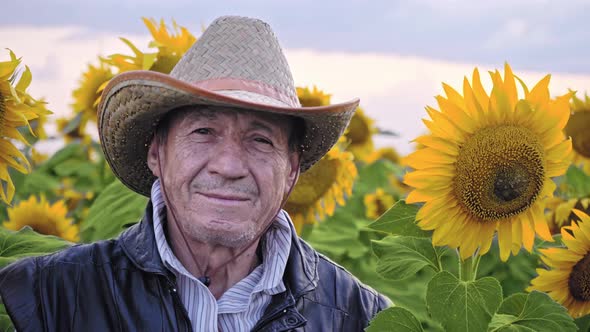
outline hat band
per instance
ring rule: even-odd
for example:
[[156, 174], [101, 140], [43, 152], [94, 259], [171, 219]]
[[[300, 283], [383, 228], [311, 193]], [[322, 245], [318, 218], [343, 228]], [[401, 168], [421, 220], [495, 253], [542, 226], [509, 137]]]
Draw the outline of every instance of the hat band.
[[224, 91], [233, 90], [246, 91], [266, 96], [277, 100], [291, 107], [300, 107], [298, 99], [286, 94], [272, 86], [262, 82], [249, 80], [238, 78], [229, 78], [216, 78], [203, 80], [191, 83], [197, 87], [213, 91], [226, 90]]

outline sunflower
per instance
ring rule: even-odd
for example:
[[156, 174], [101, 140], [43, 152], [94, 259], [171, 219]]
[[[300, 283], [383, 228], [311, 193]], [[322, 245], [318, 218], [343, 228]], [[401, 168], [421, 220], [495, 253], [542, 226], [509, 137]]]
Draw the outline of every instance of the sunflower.
[[134, 54], [133, 56], [122, 54], [113, 54], [105, 58], [99, 57], [101, 63], [115, 67], [119, 71], [116, 73], [120, 73], [133, 70], [149, 70], [153, 65], [156, 59], [157, 53], [145, 53], [139, 50], [132, 42], [125, 38], [120, 37], [120, 40], [124, 42], [131, 49]]
[[8, 166], [22, 173], [28, 173], [30, 169], [30, 164], [26, 158], [13, 144], [12, 140], [16, 140], [28, 145], [29, 144], [17, 129], [19, 127], [27, 126], [31, 134], [34, 134], [29, 121], [50, 113], [45, 107], [43, 102], [36, 100], [26, 93], [26, 90], [30, 84], [32, 77], [31, 73], [28, 67], [22, 72], [17, 82], [18, 70], [21, 60], [17, 58], [13, 52], [9, 50], [10, 61], [0, 62], [0, 197], [5, 203], [10, 203], [14, 195], [15, 188], [8, 171]]
[[38, 104], [38, 108], [44, 110], [39, 114], [37, 118], [31, 120], [30, 123], [32, 130], [38, 139], [45, 139], [48, 137], [45, 128], [46, 123], [47, 125], [48, 115], [52, 113], [45, 107], [46, 103], [44, 99], [40, 99]]
[[381, 159], [389, 160], [391, 162], [395, 164], [399, 164], [401, 159], [400, 156], [396, 150], [392, 147], [385, 147], [374, 151], [365, 158], [365, 163], [366, 161], [369, 165]]
[[64, 135], [64, 140], [66, 144], [74, 142], [80, 142], [85, 145], [89, 145], [91, 143], [92, 139], [89, 134], [86, 133], [85, 129], [80, 122], [77, 126], [73, 128], [69, 128], [69, 124], [73, 121], [71, 120], [73, 119], [61, 118], [56, 119], [57, 130]]
[[383, 188], [378, 188], [375, 192], [364, 196], [364, 203], [366, 210], [366, 217], [372, 220], [376, 219], [388, 210], [388, 209], [395, 204], [394, 197], [390, 195], [383, 190]]
[[84, 193], [79, 191], [75, 188], [73, 178], [61, 178], [61, 186], [55, 190], [55, 194], [59, 197], [62, 197], [68, 211], [72, 211], [76, 209], [79, 205], [85, 201], [93, 200], [94, 196], [94, 193], [89, 191]]
[[49, 156], [46, 154], [39, 152], [37, 149], [33, 148], [31, 150], [31, 160], [34, 166], [40, 165], [41, 164], [47, 160]]
[[97, 118], [97, 106], [100, 100], [101, 91], [100, 88], [114, 76], [111, 68], [103, 63], [101, 63], [97, 66], [89, 64], [87, 70], [82, 75], [77, 89], [73, 91], [72, 95], [74, 99], [74, 103], [72, 105], [74, 112], [82, 114], [81, 127], [84, 127], [88, 121], [96, 122]]
[[572, 114], [565, 128], [565, 133], [572, 138], [572, 142], [574, 153], [574, 158], [573, 162], [576, 166], [581, 164], [586, 173], [590, 174], [590, 98], [586, 93], [583, 101], [574, 95], [572, 99], [571, 106]]
[[63, 201], [57, 201], [51, 206], [42, 195], [39, 202], [35, 196], [30, 196], [28, 200], [22, 201], [14, 207], [7, 209], [8, 216], [9, 220], [4, 222], [3, 225], [6, 229], [17, 231], [25, 226], [29, 226], [37, 232], [42, 234], [58, 236], [66, 240], [73, 242], [79, 241], [78, 226], [72, 223], [72, 219], [66, 217], [67, 209]]
[[330, 104], [331, 94], [326, 94], [324, 91], [320, 90], [314, 85], [312, 91], [307, 87], [298, 87], [296, 88], [299, 101], [302, 106], [307, 107], [324, 106]]
[[336, 204], [345, 205], [345, 196], [352, 194], [352, 187], [357, 174], [357, 170], [351, 153], [342, 150], [338, 143], [319, 161], [308, 170], [300, 176], [285, 205], [285, 210], [289, 213], [299, 234], [305, 224], [313, 224], [318, 220], [322, 220], [326, 215], [331, 216], [334, 212]]
[[545, 77], [531, 90], [519, 79], [525, 98], [519, 100], [513, 72], [507, 63], [503, 81], [499, 71], [491, 72], [493, 87], [489, 96], [483, 88], [477, 68], [473, 72], [472, 84], [465, 77], [463, 85], [463, 96], [448, 85], [443, 84], [447, 97], [436, 96], [441, 112], [431, 107], [425, 108], [432, 119], [423, 121], [431, 132], [415, 140], [425, 146], [405, 158], [405, 163], [416, 170], [405, 175], [404, 182], [415, 189], [407, 195], [407, 203], [425, 202], [415, 217], [421, 229], [433, 230], [433, 243], [438, 246], [447, 245], [454, 248], [458, 248], [463, 259], [470, 257], [479, 247], [479, 255], [487, 253], [497, 230], [501, 260], [506, 261], [511, 253], [516, 254], [524, 243], [525, 250], [531, 251], [535, 234], [548, 241], [553, 241], [544, 217], [544, 197], [552, 196], [556, 186], [550, 178], [564, 174], [568, 166], [571, 153], [571, 141], [564, 138], [563, 129], [568, 121], [570, 93], [551, 100], [548, 87], [551, 76]]
[[559, 234], [562, 226], [568, 226], [572, 220], [576, 222], [581, 221], [573, 211], [575, 209], [579, 210], [587, 214], [590, 214], [590, 198], [584, 198], [578, 199], [576, 198], [565, 201], [558, 198], [553, 198], [547, 203], [547, 207], [551, 209], [551, 210], [547, 217], [547, 221], [549, 225], [552, 234]]
[[161, 20], [158, 28], [156, 21], [152, 19], [143, 18], [144, 23], [150, 32], [153, 39], [148, 46], [151, 48], [158, 48], [157, 52], [146, 53], [141, 51], [130, 41], [124, 38], [120, 38], [132, 51], [134, 55], [115, 54], [111, 55], [106, 58], [101, 58], [101, 62], [116, 67], [119, 73], [132, 70], [150, 70], [165, 73], [169, 73], [183, 55], [196, 41], [196, 39], [193, 34], [189, 32], [187, 28], [178, 25], [173, 20], [173, 33], [169, 32], [163, 20]]
[[574, 214], [578, 217], [579, 221], [561, 229], [562, 240], [567, 248], [554, 247], [545, 249], [540, 249], [542, 261], [546, 264], [549, 269], [537, 268], [538, 276], [532, 280], [528, 291], [537, 290], [545, 292], [557, 302], [567, 308], [571, 316], [576, 318], [590, 313], [590, 216], [578, 210], [574, 210]]
[[358, 107], [345, 132], [345, 137], [351, 142], [346, 149], [354, 154], [355, 159], [363, 160], [371, 154], [374, 150], [373, 135], [378, 131], [374, 125], [374, 120], [367, 116], [362, 108]]
[[154, 40], [150, 43], [149, 47], [157, 47], [159, 51], [158, 51], [155, 63], [151, 69], [152, 70], [164, 73], [169, 73], [184, 54], [197, 40], [195, 36], [185, 27], [179, 26], [173, 19], [173, 32], [170, 34], [163, 20], [160, 21], [159, 27], [157, 27], [156, 21], [152, 19], [143, 18], [143, 21], [149, 30]]

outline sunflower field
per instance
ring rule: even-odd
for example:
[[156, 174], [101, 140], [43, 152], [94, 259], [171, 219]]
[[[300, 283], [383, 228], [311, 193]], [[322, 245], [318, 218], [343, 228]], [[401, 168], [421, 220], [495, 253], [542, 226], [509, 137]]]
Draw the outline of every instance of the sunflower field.
[[[366, 331], [590, 331], [590, 96], [573, 90], [557, 95], [550, 93], [550, 75], [532, 83], [523, 81], [507, 63], [503, 69], [481, 74], [477, 68], [466, 74], [462, 86], [452, 87], [442, 82], [442, 94], [424, 102], [428, 116], [423, 120], [428, 132], [414, 139], [416, 151], [401, 157], [393, 147], [376, 148], [373, 137], [388, 134], [359, 107], [344, 134], [326, 156], [301, 176], [285, 206], [302, 238], [319, 251], [392, 300], [395, 305], [377, 314]], [[141, 218], [148, 199], [128, 189], [115, 178], [89, 128], [96, 125], [96, 111], [103, 88], [116, 74], [137, 69], [168, 73], [198, 37], [174, 21], [170, 29], [162, 20], [142, 19], [153, 39], [144, 53], [132, 41], [121, 38], [129, 52], [100, 57], [82, 71], [68, 118], [54, 118], [50, 104], [26, 92], [34, 76], [23, 60], [10, 50], [0, 55], [0, 268], [26, 256], [49, 254], [72, 245], [114, 238]], [[331, 95], [315, 86], [296, 88], [302, 106], [330, 105]], [[36, 146], [48, 138], [44, 128], [48, 122], [56, 123], [63, 147], [49, 156]], [[13, 331], [10, 320], [0, 303], [0, 331]], [[487, 92], [482, 81], [491, 81], [492, 88]]]

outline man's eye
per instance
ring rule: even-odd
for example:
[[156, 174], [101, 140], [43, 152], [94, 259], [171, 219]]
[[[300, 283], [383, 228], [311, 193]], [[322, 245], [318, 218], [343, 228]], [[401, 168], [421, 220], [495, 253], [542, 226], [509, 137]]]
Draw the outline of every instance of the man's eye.
[[260, 137], [254, 139], [256, 140], [254, 141], [270, 145], [272, 146], [273, 145], [271, 141], [267, 139]]
[[198, 134], [205, 135], [211, 134], [212, 130], [209, 128], [199, 128], [193, 131], [193, 132]]

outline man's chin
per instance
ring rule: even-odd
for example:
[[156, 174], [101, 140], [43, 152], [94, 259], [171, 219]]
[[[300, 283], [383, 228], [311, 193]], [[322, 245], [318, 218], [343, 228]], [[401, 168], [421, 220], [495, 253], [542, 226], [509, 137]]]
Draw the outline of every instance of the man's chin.
[[217, 245], [232, 248], [240, 248], [252, 243], [257, 234], [252, 227], [234, 227], [228, 228], [231, 224], [223, 222], [209, 224], [206, 228], [199, 229], [195, 228], [190, 231], [191, 237], [200, 242], [210, 245]]

